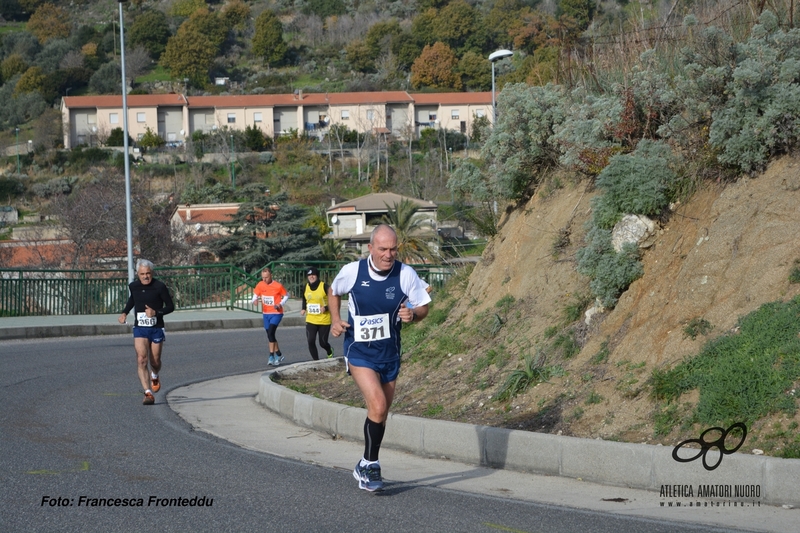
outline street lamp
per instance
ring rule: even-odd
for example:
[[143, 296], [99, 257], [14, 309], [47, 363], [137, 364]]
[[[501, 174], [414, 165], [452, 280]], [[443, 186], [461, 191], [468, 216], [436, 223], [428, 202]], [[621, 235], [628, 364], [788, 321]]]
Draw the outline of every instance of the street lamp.
[[501, 49], [490, 54], [488, 58], [492, 65], [492, 91], [493, 127], [496, 125], [497, 114], [496, 110], [495, 91], [495, 62], [504, 58], [512, 56], [513, 52], [505, 49]]
[[122, 5], [127, 0], [118, 0], [119, 8], [120, 40], [121, 64], [122, 100], [123, 110], [123, 136], [124, 158], [124, 166], [126, 201], [126, 227], [128, 282], [133, 282], [134, 276], [133, 253], [132, 222], [131, 189], [128, 131], [127, 87], [126, 78], [124, 31], [124, 22]]
[[232, 188], [236, 189], [235, 188], [235, 161], [234, 142], [234, 138], [233, 134], [230, 135], [231, 143], [231, 176]]
[[19, 128], [17, 127], [15, 128], [16, 136], [16, 145], [17, 167], [17, 173], [18, 177], [21, 174], [20, 167], [19, 144]]

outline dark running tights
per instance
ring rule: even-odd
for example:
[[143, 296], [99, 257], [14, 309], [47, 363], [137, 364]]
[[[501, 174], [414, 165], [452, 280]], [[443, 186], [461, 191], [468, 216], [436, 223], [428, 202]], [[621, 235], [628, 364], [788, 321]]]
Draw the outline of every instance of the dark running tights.
[[319, 344], [325, 351], [325, 355], [331, 353], [331, 346], [328, 341], [331, 325], [318, 325], [307, 323], [306, 326], [307, 341], [310, 354], [313, 360], [318, 360], [319, 358], [316, 342], [317, 335], [319, 338]]
[[270, 324], [269, 328], [266, 330], [269, 342], [277, 342], [276, 335], [276, 331], [278, 326], [274, 324]]
[[364, 459], [371, 462], [378, 460], [379, 452], [385, 429], [385, 424], [379, 424], [367, 418], [364, 425], [365, 447]]

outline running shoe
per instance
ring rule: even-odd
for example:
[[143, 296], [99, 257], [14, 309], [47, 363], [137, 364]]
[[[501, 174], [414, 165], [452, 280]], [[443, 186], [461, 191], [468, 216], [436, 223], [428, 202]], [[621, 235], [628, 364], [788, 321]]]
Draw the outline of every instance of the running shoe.
[[160, 380], [158, 377], [154, 378], [151, 377], [151, 388], [153, 393], [156, 393], [161, 389]]
[[144, 393], [143, 405], [152, 405], [155, 403], [155, 399], [152, 393], [148, 391]]
[[383, 490], [384, 486], [381, 475], [381, 469], [379, 464], [373, 463], [362, 467], [359, 461], [353, 472], [353, 477], [359, 480], [359, 488], [371, 492], [379, 491]]
[[327, 354], [327, 357], [330, 359], [334, 357], [334, 353], [332, 349], [331, 352]]
[[275, 357], [271, 355], [270, 355], [269, 359], [269, 363], [267, 363], [271, 366], [275, 364]]
[[280, 364], [285, 358], [282, 354], [276, 354], [275, 356], [275, 360], [274, 364], [275, 366], [279, 366]]

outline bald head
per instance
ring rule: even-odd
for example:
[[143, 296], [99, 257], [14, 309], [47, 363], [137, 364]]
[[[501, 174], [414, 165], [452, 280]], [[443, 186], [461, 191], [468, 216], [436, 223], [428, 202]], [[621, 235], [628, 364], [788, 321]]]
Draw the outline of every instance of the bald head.
[[397, 258], [398, 252], [397, 236], [395, 231], [390, 225], [382, 224], [373, 229], [368, 247], [373, 264], [376, 269], [382, 272], [388, 272], [393, 266]]

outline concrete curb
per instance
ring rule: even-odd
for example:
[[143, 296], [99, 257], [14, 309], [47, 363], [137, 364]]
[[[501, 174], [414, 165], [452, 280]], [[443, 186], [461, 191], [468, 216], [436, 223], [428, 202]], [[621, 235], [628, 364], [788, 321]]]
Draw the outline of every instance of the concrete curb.
[[[489, 427], [391, 414], [382, 446], [426, 457], [453, 460], [468, 464], [522, 472], [568, 477], [601, 484], [659, 492], [664, 500], [708, 501], [708, 497], [697, 494], [701, 486], [720, 492], [715, 499], [725, 505], [746, 501], [749, 505], [754, 500], [763, 504], [800, 506], [800, 493], [797, 489], [797, 481], [800, 477], [800, 460], [738, 454], [724, 455], [720, 468], [706, 472], [700, 460], [681, 464], [673, 459], [671, 447], [587, 439]], [[273, 382], [272, 375], [276, 373], [288, 375], [314, 368], [342, 365], [342, 358], [330, 360], [305, 362], [264, 373], [260, 380], [257, 402], [298, 425], [356, 442], [363, 440], [364, 409], [346, 406], [304, 395]], [[739, 496], [735, 491], [742, 493], [758, 486], [759, 495]], [[709, 464], [716, 462], [715, 448], [709, 451]], [[691, 486], [692, 498], [679, 497], [687, 491]]]
[[[111, 324], [89, 324], [10, 326], [0, 327], [0, 341], [8, 340], [87, 336], [131, 334], [131, 325]], [[238, 329], [263, 328], [263, 320], [260, 314], [255, 315], [251, 318], [226, 318], [222, 316], [218, 319], [211, 319], [205, 318], [194, 320], [172, 321], [167, 320], [166, 329], [167, 333], [182, 331], [217, 329]], [[292, 316], [282, 318], [281, 326], [305, 326], [305, 317]], [[116, 321], [116, 314], [111, 318]]]

